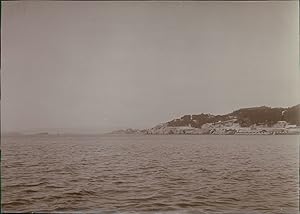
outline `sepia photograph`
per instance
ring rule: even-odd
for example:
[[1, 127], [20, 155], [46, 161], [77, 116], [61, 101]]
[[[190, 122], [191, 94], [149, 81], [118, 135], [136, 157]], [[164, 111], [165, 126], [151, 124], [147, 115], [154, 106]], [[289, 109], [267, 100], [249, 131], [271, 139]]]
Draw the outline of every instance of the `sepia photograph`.
[[110, 214], [299, 214], [299, 206], [300, 81], [299, 60], [299, 1], [1, 1], [1, 213], [81, 213]]

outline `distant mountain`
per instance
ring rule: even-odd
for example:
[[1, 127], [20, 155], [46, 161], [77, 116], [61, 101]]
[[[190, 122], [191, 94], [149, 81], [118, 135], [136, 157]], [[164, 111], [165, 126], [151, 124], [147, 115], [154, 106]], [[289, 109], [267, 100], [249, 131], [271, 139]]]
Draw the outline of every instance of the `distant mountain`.
[[259, 107], [245, 108], [240, 109], [224, 115], [201, 114], [185, 115], [180, 118], [174, 119], [168, 122], [160, 124], [152, 128], [143, 130], [133, 129], [120, 130], [112, 132], [111, 134], [168, 134], [223, 134], [295, 134], [300, 134], [300, 104], [289, 108], [274, 108], [263, 106]]
[[231, 113], [223, 115], [202, 114], [190, 115], [185, 115], [178, 119], [175, 119], [171, 121], [167, 122], [167, 126], [174, 127], [184, 126], [188, 126], [196, 128], [201, 128], [201, 126], [207, 123], [212, 123], [221, 122], [233, 119], [236, 119], [235, 123], [237, 123], [242, 127], [248, 127], [252, 125], [264, 125], [271, 126], [275, 124], [279, 121], [285, 121], [290, 124], [300, 126], [300, 104], [289, 108], [273, 108], [264, 106], [260, 107], [245, 108], [234, 111]]

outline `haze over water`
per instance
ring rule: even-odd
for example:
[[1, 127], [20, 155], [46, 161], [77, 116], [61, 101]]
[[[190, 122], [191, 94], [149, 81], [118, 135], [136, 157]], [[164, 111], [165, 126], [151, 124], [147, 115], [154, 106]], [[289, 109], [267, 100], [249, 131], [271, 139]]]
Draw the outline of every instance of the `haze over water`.
[[78, 135], [85, 133], [105, 133], [113, 130], [130, 128], [147, 129], [185, 115], [207, 113], [218, 115], [228, 113], [241, 108], [258, 106], [287, 107], [299, 104], [300, 93], [299, 59], [299, 3], [295, 1], [235, 2], [223, 1], [207, 2], [158, 2], [42, 1], [4, 1], [1, 5], [1, 131], [8, 133], [65, 133], [61, 135], [31, 135], [3, 137], [1, 143], [2, 208], [4, 212], [71, 212], [75, 211], [100, 213], [113, 212], [154, 212], [223, 214], [227, 213], [252, 214], [298, 214], [299, 136], [165, 136], [127, 135], [123, 136], [101, 135]]
[[299, 22], [298, 1], [224, 2], [220, 1], [210, 2], [152, 2], [48, 1], [3, 1], [2, 6], [2, 46], [1, 87], [3, 91], [1, 106], [2, 131], [13, 132], [34, 131], [32, 132], [102, 133], [125, 128], [150, 128], [160, 123], [189, 114], [211, 113], [216, 114], [225, 114], [241, 108], [258, 106], [287, 107], [299, 104], [300, 94], [299, 55]]
[[155, 211], [177, 213], [235, 213], [294, 214], [298, 213], [298, 178], [299, 136], [158, 136], [112, 136], [88, 135], [70, 136], [15, 136], [2, 138], [2, 184], [3, 188], [2, 205], [3, 211], [43, 211], [48, 212], [69, 211], [87, 211], [100, 213], [137, 211], [138, 213]]

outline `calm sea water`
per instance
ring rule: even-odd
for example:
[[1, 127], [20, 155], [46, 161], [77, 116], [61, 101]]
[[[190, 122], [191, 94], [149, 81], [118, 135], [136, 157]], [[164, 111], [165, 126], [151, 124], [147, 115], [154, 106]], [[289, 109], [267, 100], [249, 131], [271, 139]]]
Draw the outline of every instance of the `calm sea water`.
[[126, 213], [134, 211], [138, 213], [238, 213], [248, 214], [268, 213], [273, 214], [280, 213], [297, 214], [298, 210], [299, 136], [131, 136], [127, 136], [30, 136], [8, 137], [2, 138], [2, 210], [7, 212], [20, 211], [67, 212], [71, 211], [101, 213]]

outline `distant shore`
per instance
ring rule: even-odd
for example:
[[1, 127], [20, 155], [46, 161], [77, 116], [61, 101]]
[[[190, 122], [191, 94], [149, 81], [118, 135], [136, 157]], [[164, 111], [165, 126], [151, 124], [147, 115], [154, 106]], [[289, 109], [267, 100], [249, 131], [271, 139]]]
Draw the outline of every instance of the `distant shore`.
[[127, 130], [119, 130], [108, 133], [109, 134], [113, 134], [117, 135], [121, 134], [132, 135], [300, 135], [300, 127], [282, 128], [258, 128], [248, 127], [238, 128], [224, 127], [209, 129], [201, 129], [189, 127], [170, 127], [162, 126], [160, 127], [155, 127], [151, 129], [141, 130], [125, 129]]
[[295, 106], [287, 108], [272, 108], [264, 106], [240, 109], [224, 115], [201, 114], [195, 115], [185, 115], [180, 118], [172, 120], [168, 122], [160, 124], [150, 129], [129, 129], [113, 131], [111, 134], [135, 134], [158, 135], [170, 135], [174, 134], [193, 135], [296, 135], [300, 134], [300, 104]]

